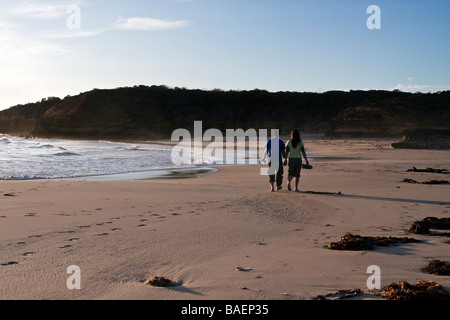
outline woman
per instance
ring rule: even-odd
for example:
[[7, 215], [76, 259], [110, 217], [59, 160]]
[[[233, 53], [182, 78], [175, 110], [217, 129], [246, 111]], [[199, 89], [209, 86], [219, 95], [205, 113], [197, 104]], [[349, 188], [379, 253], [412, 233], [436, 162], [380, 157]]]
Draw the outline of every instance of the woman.
[[300, 136], [300, 132], [297, 130], [293, 130], [291, 133], [291, 140], [288, 141], [286, 149], [286, 155], [289, 160], [288, 179], [288, 183], [287, 187], [290, 192], [292, 189], [290, 184], [294, 176], [295, 178], [295, 191], [299, 193], [298, 186], [300, 177], [300, 173], [302, 166], [302, 153], [307, 165], [310, 165], [306, 155], [303, 142]]

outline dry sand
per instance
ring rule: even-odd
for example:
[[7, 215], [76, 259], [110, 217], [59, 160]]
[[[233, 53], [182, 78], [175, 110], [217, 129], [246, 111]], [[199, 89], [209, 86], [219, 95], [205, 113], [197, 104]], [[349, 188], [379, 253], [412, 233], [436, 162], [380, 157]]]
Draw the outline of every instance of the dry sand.
[[[450, 217], [450, 185], [427, 185], [402, 183], [403, 177], [417, 180], [446, 179], [445, 175], [405, 172], [412, 167], [450, 169], [450, 151], [410, 150], [394, 150], [388, 140], [341, 140], [311, 139], [304, 142], [309, 155], [324, 156], [311, 161], [314, 170], [303, 170], [300, 185], [301, 191], [342, 192], [338, 195], [287, 192], [285, 183], [281, 191], [269, 192], [268, 177], [259, 175], [260, 165], [222, 167], [216, 172], [198, 178], [119, 181], [0, 181], [0, 299], [103, 299], [200, 300], [308, 299], [342, 289], [361, 288], [366, 293], [359, 298], [371, 299], [376, 297], [367, 292], [367, 267], [374, 264], [380, 266], [382, 287], [398, 281], [434, 280], [450, 291], [450, 277], [425, 274], [419, 270], [432, 259], [450, 260], [450, 245], [447, 237], [408, 234], [406, 231], [413, 222], [429, 216]], [[347, 232], [368, 236], [410, 236], [424, 242], [360, 251], [336, 251], [323, 248], [331, 241], [336, 241]], [[69, 276], [66, 271], [70, 265], [78, 265], [81, 271], [81, 289], [69, 290], [65, 284]], [[164, 288], [145, 285], [146, 280], [155, 276], [162, 276], [177, 282], [177, 286]]]

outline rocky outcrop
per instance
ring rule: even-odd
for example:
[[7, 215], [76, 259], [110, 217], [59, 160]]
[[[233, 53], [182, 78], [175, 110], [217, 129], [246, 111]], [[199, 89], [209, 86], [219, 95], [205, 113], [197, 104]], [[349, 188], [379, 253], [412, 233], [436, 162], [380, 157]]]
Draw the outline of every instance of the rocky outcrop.
[[393, 143], [392, 146], [393, 148], [402, 149], [437, 149], [446, 150], [450, 149], [450, 130], [446, 129], [416, 129], [414, 130], [410, 130], [405, 134], [400, 142]]

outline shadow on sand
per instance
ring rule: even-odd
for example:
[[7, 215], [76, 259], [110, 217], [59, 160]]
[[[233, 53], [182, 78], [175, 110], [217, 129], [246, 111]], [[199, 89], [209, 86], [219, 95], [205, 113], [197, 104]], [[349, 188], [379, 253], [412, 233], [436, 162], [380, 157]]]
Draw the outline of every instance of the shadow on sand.
[[335, 193], [333, 192], [326, 192], [306, 191], [300, 191], [300, 193], [307, 194], [315, 194], [322, 195], [339, 197], [344, 198], [358, 199], [371, 200], [386, 201], [403, 202], [416, 203], [427, 204], [446, 205], [450, 205], [450, 202], [446, 201], [424, 200], [418, 199], [396, 198], [384, 197], [374, 196], [356, 195], [344, 194], [340, 192]]

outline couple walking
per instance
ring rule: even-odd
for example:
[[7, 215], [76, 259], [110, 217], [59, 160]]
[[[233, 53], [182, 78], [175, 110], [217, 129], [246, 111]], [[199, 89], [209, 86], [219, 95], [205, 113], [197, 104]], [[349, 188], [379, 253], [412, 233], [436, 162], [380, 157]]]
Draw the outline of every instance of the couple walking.
[[[290, 192], [292, 190], [291, 183], [292, 179], [295, 178], [295, 191], [299, 192], [298, 187], [302, 165], [302, 154], [308, 166], [309, 164], [304, 147], [304, 145], [298, 130], [293, 130], [291, 133], [291, 138], [287, 144], [277, 137], [270, 139], [267, 143], [264, 157], [269, 156], [269, 182], [271, 186], [271, 192], [275, 191], [274, 186], [276, 181], [277, 191], [282, 189], [283, 176], [284, 170], [283, 166], [288, 165], [288, 180], [287, 187]], [[272, 149], [274, 152], [278, 151], [278, 161], [276, 155], [272, 153]]]

